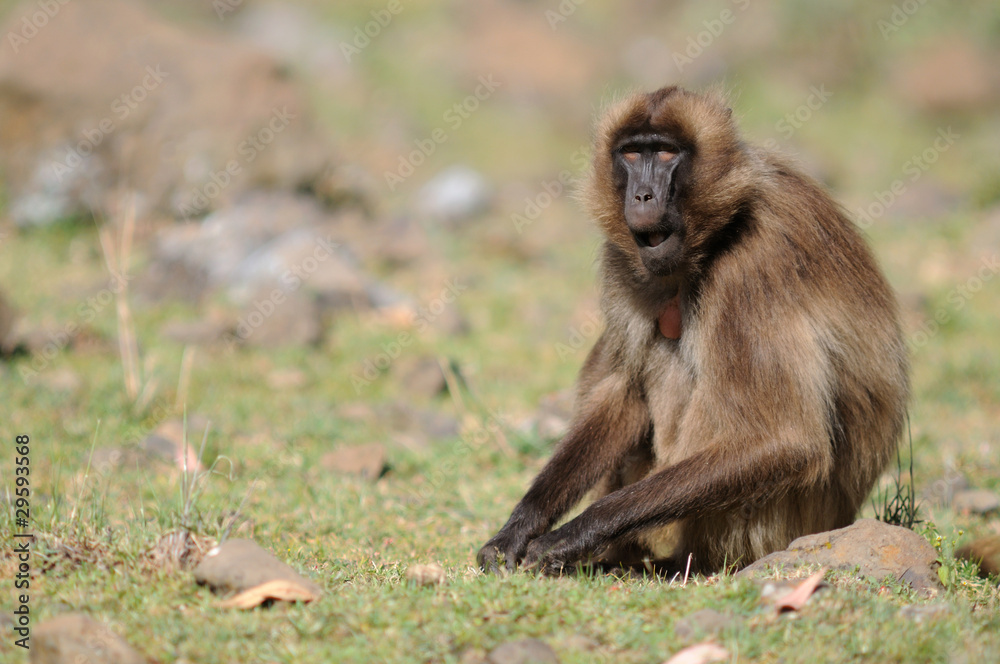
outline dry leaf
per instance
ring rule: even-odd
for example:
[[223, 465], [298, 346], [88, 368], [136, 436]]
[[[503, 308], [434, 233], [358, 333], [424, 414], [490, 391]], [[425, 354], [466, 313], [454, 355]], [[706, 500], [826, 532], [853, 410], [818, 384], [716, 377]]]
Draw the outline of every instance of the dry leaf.
[[703, 643], [684, 648], [663, 664], [707, 664], [713, 662], [720, 662], [728, 660], [730, 656], [729, 652], [723, 648], [713, 643]]
[[807, 578], [790, 592], [781, 596], [776, 601], [776, 608], [778, 613], [782, 613], [788, 611], [798, 611], [803, 607], [822, 581], [827, 570], [824, 568]]
[[274, 580], [259, 585], [237, 594], [230, 598], [219, 603], [217, 607], [227, 609], [231, 608], [244, 609], [254, 608], [269, 600], [278, 600], [294, 602], [309, 602], [317, 599], [317, 595], [299, 584], [286, 580]]

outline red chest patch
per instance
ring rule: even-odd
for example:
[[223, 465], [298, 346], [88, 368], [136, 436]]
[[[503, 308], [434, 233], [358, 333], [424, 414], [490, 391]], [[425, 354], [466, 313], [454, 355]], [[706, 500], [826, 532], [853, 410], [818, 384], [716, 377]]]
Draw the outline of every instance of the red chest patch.
[[660, 332], [664, 337], [675, 340], [681, 338], [682, 324], [679, 295], [679, 293], [668, 301], [665, 308], [658, 318], [658, 327]]

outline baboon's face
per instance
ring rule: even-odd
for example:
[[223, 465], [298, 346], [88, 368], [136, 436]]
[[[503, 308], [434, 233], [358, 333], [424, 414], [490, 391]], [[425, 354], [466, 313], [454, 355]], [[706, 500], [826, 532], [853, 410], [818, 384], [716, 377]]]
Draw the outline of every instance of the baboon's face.
[[612, 158], [615, 183], [621, 196], [624, 218], [645, 268], [655, 275], [664, 276], [672, 273], [680, 264], [684, 238], [684, 227], [679, 205], [679, 193], [683, 184], [683, 165], [687, 157], [685, 151], [666, 134], [655, 132], [640, 132], [627, 135], [614, 144]]

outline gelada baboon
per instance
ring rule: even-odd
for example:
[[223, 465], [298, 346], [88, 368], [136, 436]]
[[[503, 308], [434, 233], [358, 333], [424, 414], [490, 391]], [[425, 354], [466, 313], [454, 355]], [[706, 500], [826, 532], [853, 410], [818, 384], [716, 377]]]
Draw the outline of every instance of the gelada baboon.
[[[530, 567], [553, 574], [586, 562], [630, 566], [662, 556], [664, 561], [690, 562], [701, 573], [747, 564], [803, 535], [849, 525], [894, 451], [904, 421], [908, 389], [908, 363], [893, 294], [860, 234], [823, 188], [776, 155], [744, 143], [723, 98], [668, 87], [614, 104], [598, 124], [591, 175], [581, 195], [605, 236], [601, 257], [602, 308], [606, 328], [587, 357], [578, 379], [576, 407], [569, 431], [501, 530], [478, 553], [483, 569]], [[592, 488], [598, 498], [577, 517], [552, 531], [552, 526]]]

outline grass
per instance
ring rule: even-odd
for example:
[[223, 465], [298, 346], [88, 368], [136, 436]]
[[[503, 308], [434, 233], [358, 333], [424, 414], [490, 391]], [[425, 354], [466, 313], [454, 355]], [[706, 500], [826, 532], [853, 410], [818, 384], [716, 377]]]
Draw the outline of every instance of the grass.
[[[908, 334], [943, 310], [949, 319], [913, 352], [911, 489], [889, 483], [899, 500], [863, 510], [907, 516], [920, 503], [920, 531], [940, 550], [946, 614], [919, 624], [899, 613], [902, 606], [927, 603], [897, 584], [862, 581], [847, 573], [830, 573], [833, 588], [819, 592], [802, 612], [779, 617], [761, 600], [759, 586], [735, 577], [693, 578], [685, 585], [608, 578], [483, 577], [473, 568], [475, 551], [501, 524], [551, 450], [551, 444], [518, 429], [543, 394], [570, 387], [592, 339], [566, 358], [557, 351], [592, 310], [597, 237], [568, 196], [560, 197], [520, 236], [509, 219], [571, 160], [603, 89], [597, 80], [583, 105], [551, 95], [556, 111], [523, 102], [537, 90], [489, 100], [394, 197], [379, 202], [379, 215], [405, 213], [418, 186], [450, 162], [470, 163], [499, 184], [498, 206], [459, 233], [429, 230], [441, 254], [439, 270], [379, 271], [379, 276], [425, 303], [453, 276], [468, 285], [455, 304], [472, 328], [468, 336], [421, 335], [405, 352], [453, 360], [470, 387], [464, 408], [445, 398], [412, 404], [459, 417], [466, 433], [419, 451], [389, 444], [391, 470], [375, 484], [323, 471], [319, 459], [337, 446], [391, 439], [381, 419], [356, 417], [351, 406], [412, 401], [388, 372], [356, 394], [349, 378], [400, 331], [361, 315], [340, 317], [319, 349], [245, 350], [186, 349], [160, 335], [165, 322], [203, 315], [185, 302], [80, 309], [109, 279], [97, 229], [78, 221], [0, 238], [0, 284], [33, 326], [85, 325], [88, 344], [0, 363], [0, 419], [5, 437], [32, 436], [32, 528], [38, 537], [31, 590], [33, 623], [71, 609], [99, 618], [151, 657], [167, 662], [453, 662], [511, 639], [537, 636], [554, 646], [563, 662], [661, 662], [688, 643], [673, 635], [676, 621], [704, 607], [734, 616], [733, 622], [714, 638], [742, 662], [990, 662], [1000, 650], [998, 579], [983, 580], [953, 553], [968, 538], [998, 532], [996, 519], [957, 513], [920, 498], [922, 491], [947, 472], [962, 472], [974, 486], [999, 491], [1000, 341], [996, 334], [1000, 278], [992, 278], [958, 308], [950, 296], [995, 248], [984, 240], [996, 223], [975, 201], [994, 200], [995, 172], [977, 151], [997, 144], [991, 118], [961, 117], [963, 139], [925, 176], [959, 184], [964, 206], [926, 220], [886, 216], [867, 231], [891, 282], [902, 293]], [[469, 93], [443, 47], [419, 58], [399, 57], [399, 47], [431, 24], [444, 44], [457, 39], [439, 2], [417, 3], [363, 53], [356, 72], [368, 92], [401, 86], [398, 98], [382, 93], [341, 105], [333, 94], [312, 91], [320, 115], [376, 179], [410, 143], [382, 136], [382, 126], [401, 112], [413, 137], [427, 136], [453, 102]], [[909, 112], [880, 90], [882, 76], [858, 77], [796, 133], [794, 146], [829, 169], [839, 197], [855, 210], [900, 176], [900, 166], [945, 120]], [[315, 604], [242, 612], [218, 610], [213, 596], [155, 553], [160, 538], [184, 525], [206, 541], [250, 536], [326, 590]], [[166, 419], [186, 413], [211, 420], [202, 462], [214, 472], [186, 477], [179, 471], [87, 468], [93, 449], [134, 445]], [[728, 81], [740, 94], [736, 107], [748, 135], [763, 141], [776, 136], [775, 120], [805, 100], [806, 86], [754, 55]], [[939, 19], [953, 28], [956, 20], [928, 6], [912, 19], [913, 31], [883, 43], [875, 33], [863, 56], [877, 62], [906, 54]], [[608, 31], [607, 59], [617, 58], [631, 34], [627, 24], [595, 19], [605, 9], [585, 3], [559, 35]], [[443, 563], [449, 578], [441, 587], [417, 587], [404, 581], [408, 564]], [[13, 515], [0, 511], [0, 583], [11, 583]], [[474, 434], [498, 412], [513, 453]], [[324, 4], [323, 15], [353, 27], [368, 11]], [[825, 34], [826, 22], [802, 5], [784, 18]], [[272, 389], [268, 377], [292, 369], [305, 377], [300, 389]], [[11, 486], [13, 456], [0, 457], [0, 485]], [[721, 6], [684, 13], [693, 28]], [[121, 317], [135, 330], [122, 355]], [[55, 378], [69, 371], [81, 384], [69, 390]], [[137, 240], [131, 261], [133, 271], [146, 259]], [[0, 661], [26, 661], [13, 655], [5, 639]], [[580, 650], [578, 634], [596, 643], [594, 651]], [[139, 384], [154, 391], [138, 409]], [[994, 30], [1000, 21], [977, 21], [976, 30]], [[205, 431], [187, 433], [197, 448]]]

